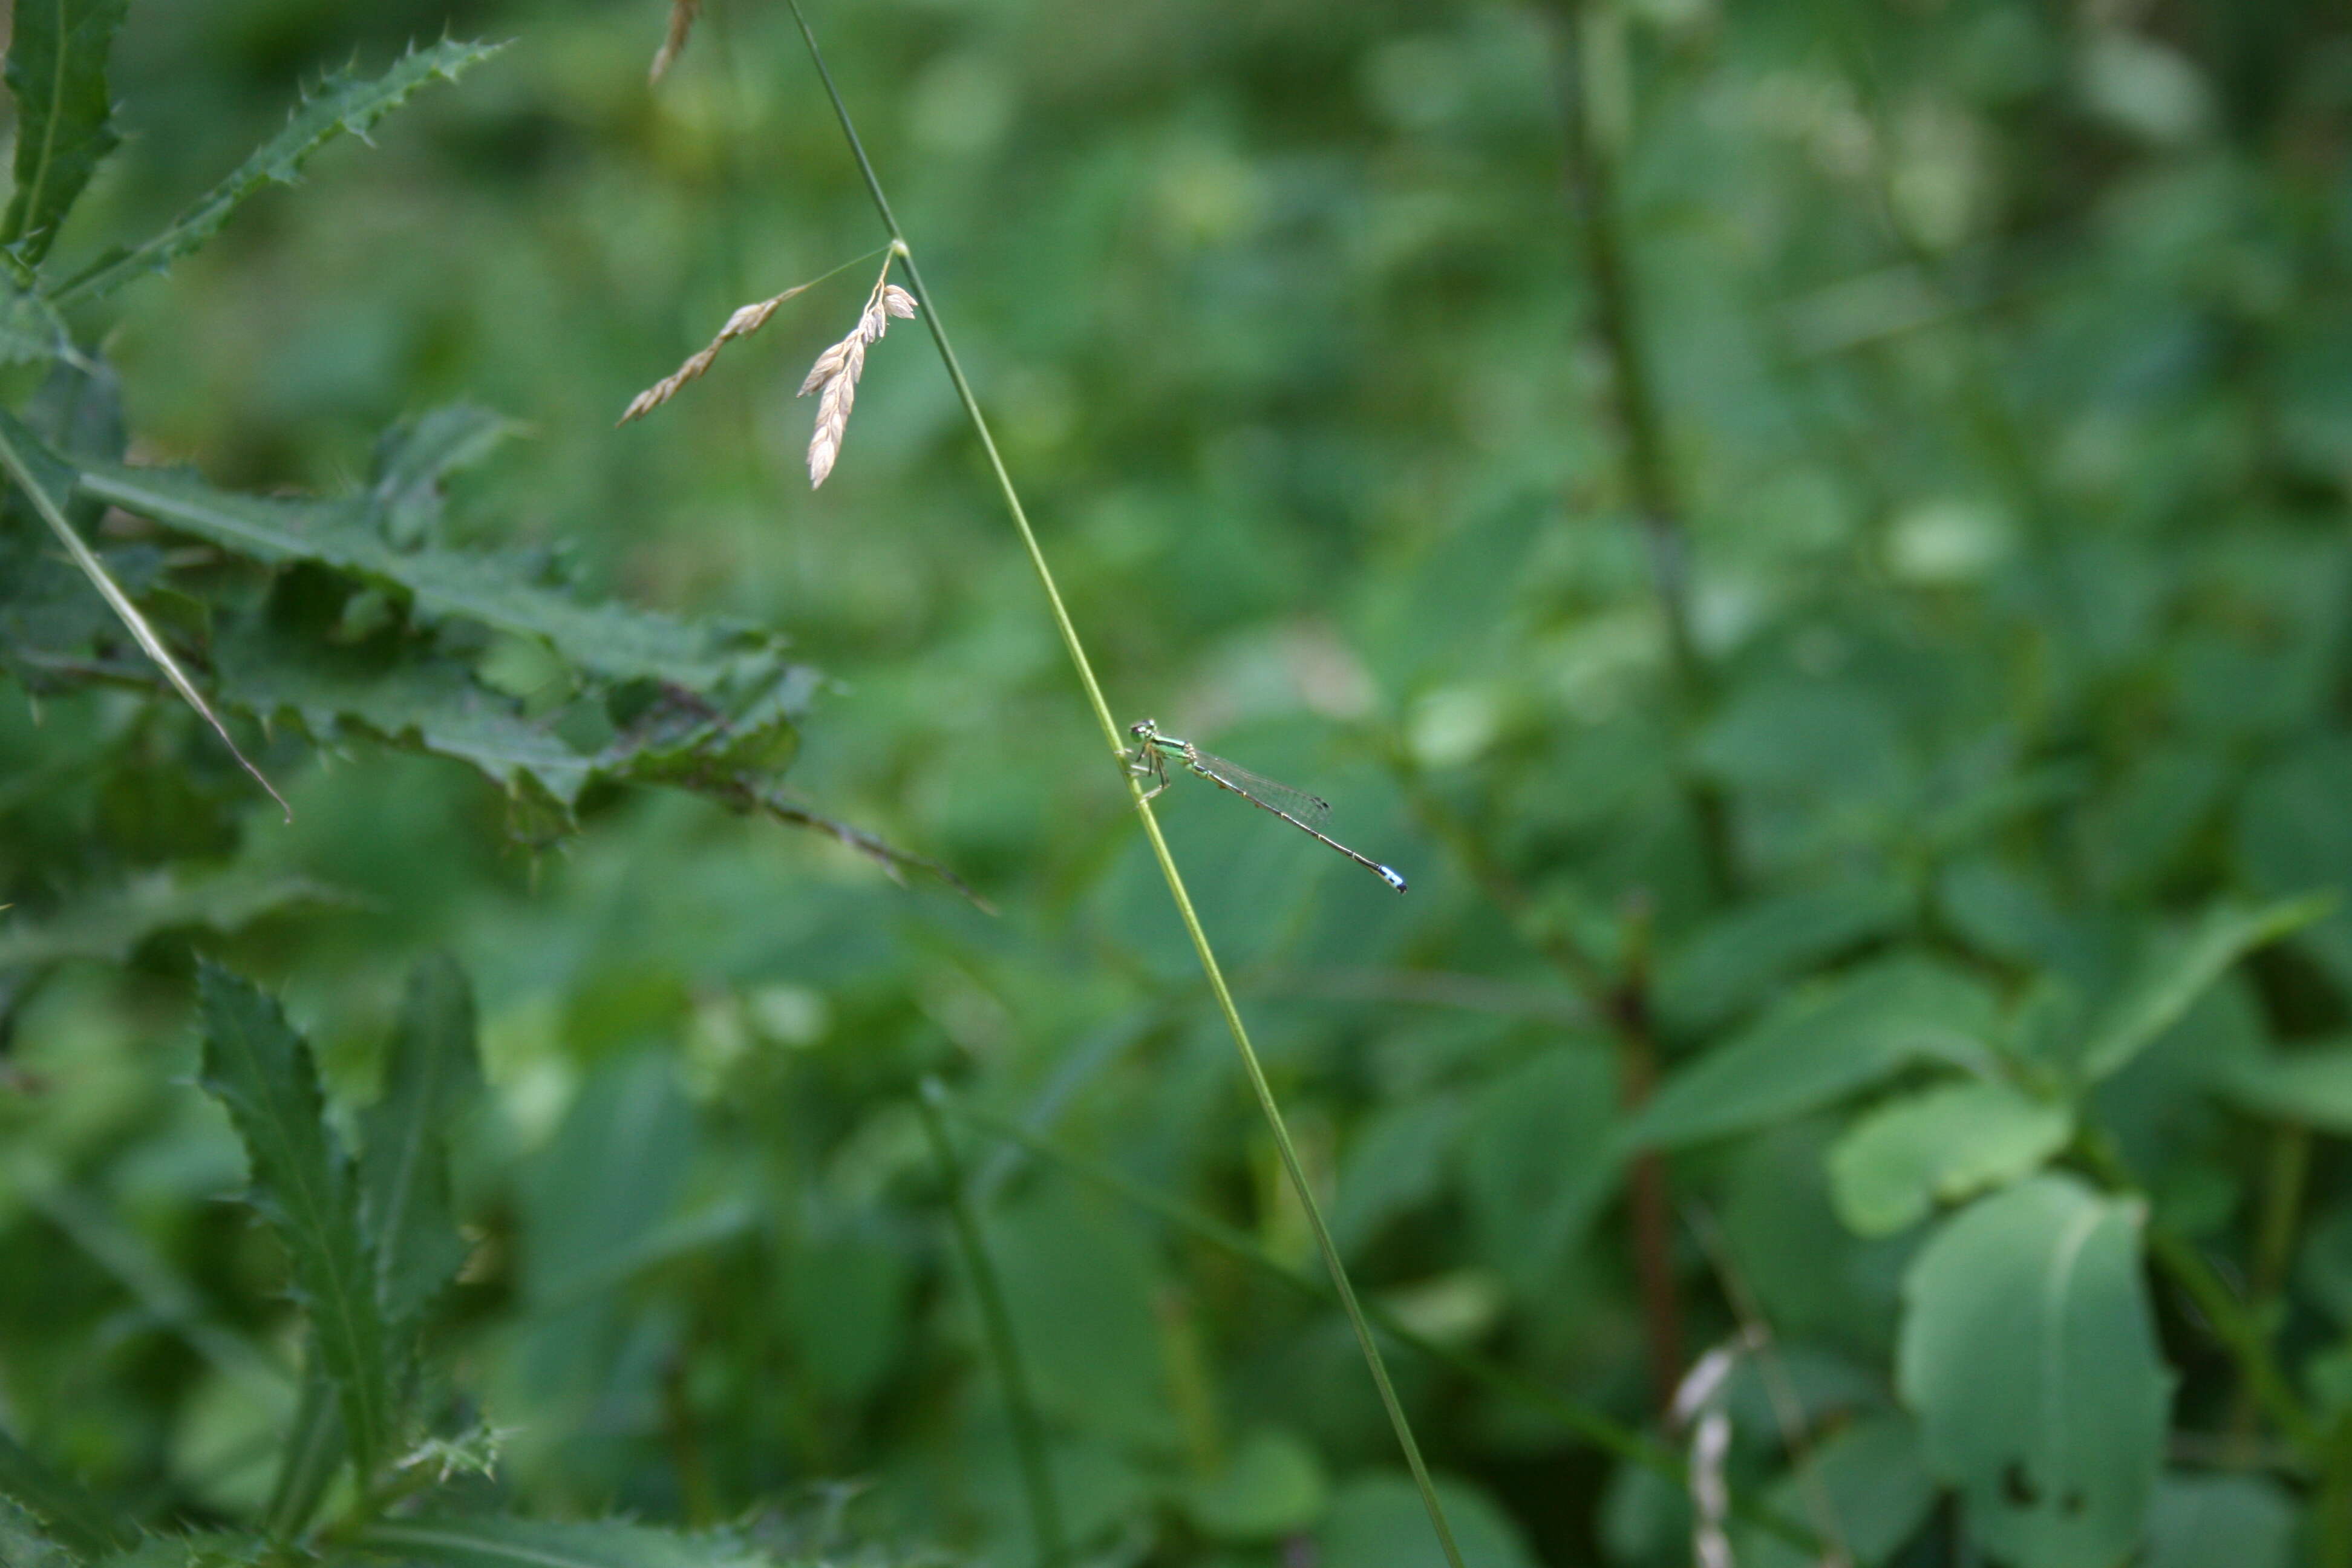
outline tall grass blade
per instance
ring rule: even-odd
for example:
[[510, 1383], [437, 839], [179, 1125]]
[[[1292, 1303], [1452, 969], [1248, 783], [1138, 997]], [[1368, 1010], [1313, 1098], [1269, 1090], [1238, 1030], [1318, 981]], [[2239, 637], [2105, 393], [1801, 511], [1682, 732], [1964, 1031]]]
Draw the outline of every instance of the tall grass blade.
[[1306, 1174], [1280, 1110], [1181, 877], [1138, 777], [1128, 769], [1124, 735], [1111, 710], [936, 307], [798, 0], [787, 0], [866, 185], [905, 266], [908, 284], [1016, 527], [1113, 763], [1125, 780], [1153, 853], [1194, 949], [1318, 1245], [1450, 1568], [1463, 1568], [1463, 1560], [1379, 1348]]
[[71, 525], [64, 510], [77, 479], [76, 470], [48, 451], [13, 416], [0, 410], [0, 465], [58, 537], [72, 559], [182, 698], [214, 729], [236, 760], [280, 807], [289, 822], [292, 817], [290, 806], [258, 769], [241, 752], [225, 726], [143, 616]]

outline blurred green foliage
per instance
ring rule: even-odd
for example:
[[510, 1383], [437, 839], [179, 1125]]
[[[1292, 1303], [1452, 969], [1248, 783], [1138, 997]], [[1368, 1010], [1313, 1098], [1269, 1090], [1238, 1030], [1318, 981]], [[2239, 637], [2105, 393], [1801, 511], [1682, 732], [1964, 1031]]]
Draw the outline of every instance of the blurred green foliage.
[[[1403, 900], [1280, 825], [1183, 777], [1158, 803], [1360, 1283], [1398, 1331], [1391, 1363], [1473, 1568], [1691, 1559], [1682, 1455], [1717, 1421], [1741, 1496], [1866, 1564], [2352, 1562], [2352, 784], [2351, 22], [2296, 2], [1489, 0], [883, 0], [811, 13], [1115, 704], [1337, 802], [1340, 837], [1412, 878]], [[803, 371], [855, 321], [866, 266], [801, 295], [648, 421], [611, 422], [748, 302], [868, 253], [883, 236], [783, 6], [716, 0], [659, 87], [660, 0], [132, 0], [108, 67], [121, 141], [52, 237], [10, 208], [9, 405], [76, 484], [66, 509], [294, 805], [290, 827], [140, 658], [19, 489], [0, 524], [0, 1560], [96, 1562], [145, 1527], [247, 1562], [323, 1520], [314, 1548], [415, 1561], [705, 1562], [866, 1552], [1034, 1560], [1002, 1377], [913, 1094], [934, 1075], [1083, 1561], [1366, 1568], [1435, 1556], [1347, 1326], [1317, 1294], [1309, 1239], [948, 383], [920, 330], [874, 345], [838, 469], [809, 493]], [[365, 84], [444, 33], [512, 43], [243, 202], [208, 245], [100, 301], [52, 297], [111, 247], [165, 232], [333, 71]], [[1002, 912], [779, 822], [837, 820], [950, 868]], [[357, 1496], [344, 1453], [430, 1489], [432, 1518]], [[1738, 1563], [1813, 1560], [1753, 1515], [1725, 1524]], [[1712, 1345], [1731, 1370], [1679, 1424], [1660, 1402]], [[1594, 224], [1617, 246], [1628, 298], [1595, 289]], [[394, 1180], [403, 1127], [446, 1146]], [[1660, 582], [1697, 655], [1676, 669]], [[52, 374], [51, 303], [80, 361]]]

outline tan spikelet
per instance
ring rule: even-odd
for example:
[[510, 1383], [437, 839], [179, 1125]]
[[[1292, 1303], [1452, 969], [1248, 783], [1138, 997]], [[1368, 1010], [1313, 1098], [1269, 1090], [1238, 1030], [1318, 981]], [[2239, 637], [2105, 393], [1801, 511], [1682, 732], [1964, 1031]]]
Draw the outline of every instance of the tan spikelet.
[[820, 354], [800, 390], [800, 395], [819, 393], [818, 413], [808, 453], [808, 467], [813, 489], [822, 485], [837, 460], [864, 365], [866, 348], [885, 336], [889, 318], [909, 319], [916, 313], [917, 303], [909, 293], [887, 279], [893, 258], [886, 260], [884, 269], [853, 331]]
[[672, 0], [666, 37], [652, 61], [649, 72], [650, 80], [656, 83], [662, 79], [683, 49], [701, 9], [702, 0]]
[[673, 397], [686, 384], [706, 374], [726, 342], [754, 333], [765, 324], [780, 305], [814, 284], [805, 282], [772, 298], [740, 307], [730, 317], [719, 334], [704, 348], [687, 360], [669, 376], [636, 395], [616, 424], [625, 424], [646, 415]]

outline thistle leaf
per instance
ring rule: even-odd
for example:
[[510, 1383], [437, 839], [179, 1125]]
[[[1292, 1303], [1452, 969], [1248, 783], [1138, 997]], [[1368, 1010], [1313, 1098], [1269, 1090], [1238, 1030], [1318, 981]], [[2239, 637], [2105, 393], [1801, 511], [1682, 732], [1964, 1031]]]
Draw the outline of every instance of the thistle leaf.
[[38, 264], [100, 163], [118, 143], [104, 71], [113, 38], [124, 16], [127, 0], [21, 0], [16, 5], [5, 76], [17, 107], [15, 191], [0, 226], [0, 243], [15, 247], [16, 258], [27, 267]]
[[278, 1233], [290, 1259], [297, 1293], [308, 1307], [318, 1367], [333, 1382], [345, 1431], [362, 1478], [372, 1476], [394, 1435], [392, 1365], [387, 1331], [377, 1297], [375, 1259], [360, 1220], [358, 1190], [349, 1160], [324, 1118], [324, 1101], [310, 1051], [273, 999], [231, 973], [207, 963], [199, 976], [204, 1086], [226, 1107], [247, 1152], [253, 1183], [248, 1199]]

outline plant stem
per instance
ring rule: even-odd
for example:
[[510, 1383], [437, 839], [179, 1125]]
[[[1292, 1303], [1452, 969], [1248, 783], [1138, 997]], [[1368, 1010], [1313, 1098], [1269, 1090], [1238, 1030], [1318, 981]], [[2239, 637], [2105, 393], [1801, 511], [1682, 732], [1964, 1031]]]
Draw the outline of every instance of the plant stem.
[[[2237, 1363], [2245, 1392], [2315, 1469], [2326, 1458], [2326, 1433], [2297, 1396], [2276, 1361], [2263, 1322], [2235, 1294], [2190, 1241], [2151, 1213], [2145, 1227], [2149, 1254], [2191, 1300], [2205, 1319], [2209, 1330]], [[2088, 1131], [2075, 1143], [2087, 1163], [2113, 1191], [2144, 1197], [2107, 1138]]]
[[987, 1253], [977, 1217], [969, 1200], [963, 1171], [940, 1110], [946, 1091], [936, 1079], [926, 1078], [919, 1087], [916, 1104], [947, 1190], [951, 1220], [981, 1311], [983, 1328], [1004, 1389], [1010, 1421], [1029, 1507], [1033, 1533], [1044, 1568], [1062, 1568], [1069, 1560], [1068, 1546], [1052, 1477], [1045, 1439], [999, 1278]]
[[1462, 1557], [1360, 1304], [1303, 1170], [1282, 1113], [1139, 780], [1129, 769], [1125, 743], [988, 426], [930, 296], [798, 0], [787, 0], [873, 202], [905, 265], [908, 284], [1016, 527], [1104, 741], [1127, 785], [1151, 848], [1196, 953], [1309, 1224], [1450, 1567], [1463, 1568]]
[[[2284, 1122], [2272, 1130], [2270, 1161], [2263, 1195], [2251, 1289], [2252, 1315], [2264, 1326], [2277, 1322], [2309, 1174], [2312, 1138], [2308, 1126]], [[2235, 1441], [2251, 1449], [2255, 1442], [2255, 1409], [2250, 1387], [2242, 1383], [2235, 1394], [2228, 1428]]]
[[[1275, 1255], [1247, 1234], [1149, 1187], [1108, 1163], [1077, 1152], [1019, 1123], [950, 1100], [947, 1110], [977, 1129], [1016, 1144], [1076, 1176], [1101, 1187], [1226, 1256], [1258, 1269], [1303, 1296], [1328, 1300], [1330, 1288]], [[1561, 1396], [1486, 1358], [1423, 1336], [1375, 1302], [1365, 1309], [1374, 1324], [1387, 1336], [1496, 1393], [1544, 1413], [1567, 1429], [1615, 1457], [1648, 1469], [1680, 1489], [1688, 1483], [1684, 1457], [1654, 1442], [1601, 1410]], [[1733, 1492], [1733, 1511], [1803, 1552], [1818, 1555], [1822, 1545], [1810, 1532], [1742, 1491]]]
[[[1664, 425], [1641, 341], [1638, 304], [1620, 228], [1611, 159], [1595, 138], [1585, 100], [1580, 37], [1585, 0], [1560, 0], [1553, 23], [1555, 82], [1563, 121], [1565, 191], [1585, 243], [1585, 266], [1593, 296], [1595, 323], [1611, 366], [1612, 387], [1623, 438], [1626, 483], [1643, 531], [1672, 666], [1687, 713], [1704, 701], [1710, 683], [1693, 632], [1688, 538], [1664, 432]], [[1685, 772], [1683, 789], [1697, 828], [1709, 875], [1717, 894], [1728, 894], [1736, 886], [1736, 867], [1726, 801], [1711, 783]]]

